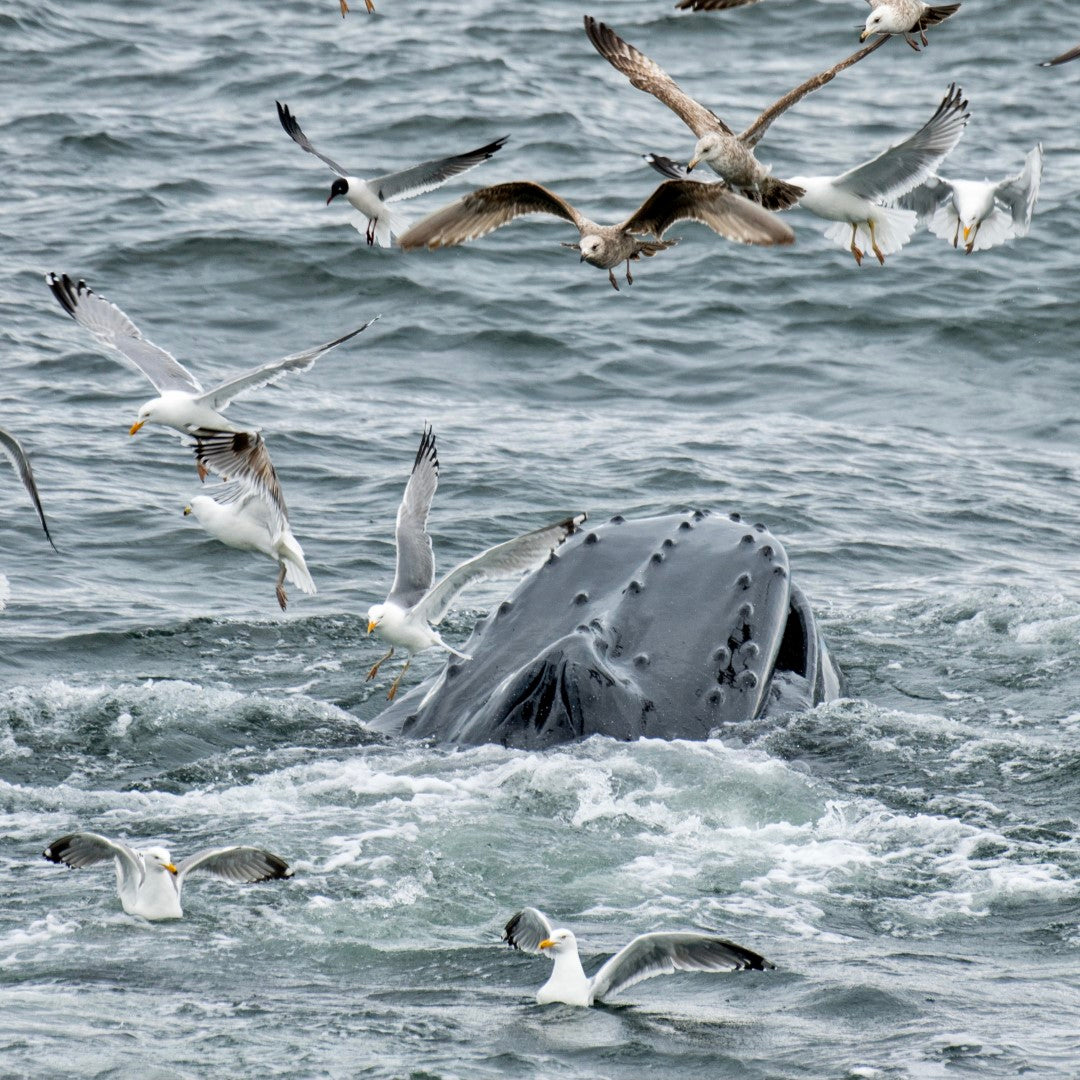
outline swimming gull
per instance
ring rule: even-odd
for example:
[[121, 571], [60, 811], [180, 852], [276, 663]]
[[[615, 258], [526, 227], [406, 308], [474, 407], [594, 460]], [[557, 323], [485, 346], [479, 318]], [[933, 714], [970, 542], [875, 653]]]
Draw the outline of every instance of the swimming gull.
[[[428, 216], [408, 230], [398, 241], [404, 250], [425, 247], [431, 249], [459, 244], [480, 237], [521, 216], [536, 213], [547, 213], [571, 222], [580, 231], [579, 243], [562, 245], [579, 250], [581, 260], [608, 271], [610, 284], [618, 291], [613, 269], [625, 261], [627, 282], [632, 285], [631, 262], [674, 246], [677, 240], [663, 241], [663, 234], [678, 220], [698, 220], [729, 240], [760, 245], [789, 244], [795, 240], [791, 228], [775, 216], [721, 184], [712, 184], [683, 179], [662, 182], [631, 216], [618, 225], [598, 225], [546, 187], [531, 181], [517, 181], [479, 189]], [[646, 235], [656, 236], [656, 240], [645, 240]]]
[[503, 137], [469, 152], [449, 157], [427, 161], [395, 173], [388, 174], [365, 181], [351, 174], [334, 160], [315, 149], [286, 104], [276, 102], [280, 123], [288, 135], [303, 149], [323, 161], [337, 176], [331, 187], [327, 205], [336, 197], [343, 196], [366, 220], [366, 239], [369, 246], [377, 242], [381, 247], [391, 247], [393, 236], [405, 231], [405, 221], [387, 204], [411, 198], [436, 189], [452, 178], [473, 168], [491, 157], [504, 146], [509, 137]]
[[763, 111], [745, 131], [737, 135], [722, 119], [688, 95], [656, 63], [618, 36], [610, 27], [586, 15], [584, 21], [586, 33], [597, 51], [628, 78], [635, 87], [651, 94], [673, 111], [698, 138], [688, 170], [703, 161], [733, 187], [771, 210], [785, 209], [796, 203], [803, 189], [769, 175], [769, 170], [755, 158], [753, 151], [773, 121], [808, 94], [830, 82], [837, 74], [861, 60], [884, 42], [884, 38], [858, 51], [827, 70], [807, 80]]
[[1040, 66], [1048, 67], [1060, 65], [1071, 61], [1080, 58], [1080, 44], [1062, 54], [1046, 61], [1042, 62]]
[[932, 6], [920, 0], [867, 0], [873, 10], [867, 18], [859, 40], [864, 41], [873, 34], [902, 35], [912, 49], [919, 52], [919, 45], [912, 36], [917, 31], [923, 46], [928, 45], [925, 30], [946, 20], [960, 8], [960, 3]]
[[26, 489], [37, 512], [42, 529], [53, 550], [57, 551], [49, 530], [29, 459], [20, 442], [9, 433], [0, 428], [0, 451], [8, 457]]
[[152, 920], [182, 918], [181, 894], [187, 875], [200, 869], [230, 882], [251, 883], [291, 877], [294, 872], [280, 857], [260, 848], [248, 846], [236, 846], [204, 849], [176, 864], [172, 862], [169, 851], [161, 846], [136, 850], [123, 843], [92, 832], [77, 832], [59, 838], [44, 850], [43, 857], [53, 862], [77, 869], [112, 860], [116, 870], [119, 899], [125, 912]]
[[966, 254], [990, 248], [1012, 238], [1027, 235], [1040, 186], [1043, 164], [1043, 148], [1039, 143], [1027, 154], [1024, 167], [1019, 174], [997, 181], [950, 180], [934, 175], [898, 200], [900, 206], [915, 211], [921, 220], [929, 219], [929, 231], [958, 247], [962, 235]]
[[385, 603], [372, 605], [368, 612], [368, 634], [374, 632], [391, 646], [369, 671], [367, 680], [375, 679], [382, 664], [393, 656], [396, 646], [408, 651], [406, 663], [392, 683], [387, 696], [392, 701], [414, 654], [436, 646], [465, 661], [472, 658], [444, 642], [434, 627], [443, 619], [458, 594], [472, 582], [510, 575], [535, 568], [587, 518], [584, 512], [495, 546], [454, 568], [435, 585], [433, 546], [426, 527], [428, 514], [438, 484], [439, 466], [434, 432], [429, 425], [423, 433], [396, 518], [396, 574]]
[[513, 916], [504, 929], [503, 940], [513, 947], [526, 952], [551, 956], [554, 962], [551, 976], [536, 994], [538, 1004], [559, 1003], [589, 1007], [597, 1001], [612, 997], [638, 982], [658, 975], [684, 971], [719, 972], [774, 969], [775, 965], [751, 950], [718, 936], [693, 932], [656, 932], [639, 935], [602, 965], [592, 977], [586, 976], [579, 955], [575, 936], [569, 929], [553, 929], [549, 919], [536, 908], [528, 907]]

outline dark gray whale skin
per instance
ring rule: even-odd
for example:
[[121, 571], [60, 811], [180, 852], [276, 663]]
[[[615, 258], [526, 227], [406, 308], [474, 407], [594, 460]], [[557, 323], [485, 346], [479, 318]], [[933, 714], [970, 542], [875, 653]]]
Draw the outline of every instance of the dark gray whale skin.
[[597, 734], [625, 740], [647, 737], [704, 739], [723, 724], [806, 709], [840, 695], [840, 680], [804, 595], [791, 581], [786, 552], [763, 524], [747, 524], [739, 516], [699, 511], [629, 521], [617, 516], [601, 526], [581, 528], [494, 611], [479, 621], [463, 650], [475, 659], [449, 662], [445, 669], [387, 708], [373, 723], [379, 731], [455, 744], [499, 743], [518, 748], [544, 748]]

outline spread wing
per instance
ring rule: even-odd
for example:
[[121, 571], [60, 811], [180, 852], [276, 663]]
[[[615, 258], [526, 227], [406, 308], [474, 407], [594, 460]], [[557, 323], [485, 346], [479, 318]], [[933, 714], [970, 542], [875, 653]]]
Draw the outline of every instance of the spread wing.
[[276, 382], [286, 375], [310, 369], [319, 356], [356, 336], [382, 317], [377, 315], [357, 329], [337, 339], [315, 347], [251, 369], [203, 393], [197, 400], [215, 410], [222, 410], [236, 397], [247, 392]]
[[622, 226], [627, 232], [653, 234], [659, 239], [675, 221], [690, 220], [701, 222], [729, 240], [762, 245], [794, 243], [794, 233], [788, 225], [773, 214], [731, 190], [724, 184], [684, 180], [667, 180], [660, 184], [635, 213]]
[[951, 198], [954, 190], [951, 182], [939, 176], [931, 175], [920, 185], [896, 199], [896, 205], [901, 208], [915, 211], [921, 222], [933, 216], [939, 207]]
[[959, 2], [925, 9], [921, 17], [912, 29], [921, 31], [939, 24], [953, 15], [961, 7]]
[[530, 181], [516, 181], [482, 188], [467, 194], [455, 202], [427, 216], [399, 237], [399, 244], [405, 250], [425, 247], [432, 249], [461, 244], [485, 235], [520, 216], [536, 213], [547, 213], [571, 222], [581, 231], [588, 223], [571, 205], [540, 184]]
[[539, 954], [539, 944], [550, 937], [553, 928], [548, 918], [536, 908], [526, 907], [517, 913], [509, 920], [504, 929], [502, 940], [512, 947], [528, 953]]
[[455, 598], [464, 588], [475, 581], [511, 575], [535, 568], [586, 520], [586, 515], [582, 513], [495, 546], [452, 570], [416, 604], [414, 610], [417, 615], [432, 624], [440, 623]]
[[653, 61], [621, 38], [611, 28], [589, 16], [584, 16], [585, 32], [596, 49], [610, 64], [625, 75], [636, 88], [651, 94], [673, 111], [699, 138], [707, 132], [719, 130], [726, 134], [733, 133], [720, 118], [688, 95]]
[[291, 877], [294, 872], [283, 859], [265, 850], [248, 846], [233, 846], [203, 850], [183, 860], [177, 865], [178, 879], [182, 881], [186, 875], [198, 869], [235, 883], [251, 883]]
[[1075, 59], [1080, 58], [1080, 44], [1064, 53], [1047, 61], [1042, 62], [1040, 66], [1048, 67], [1055, 66], [1066, 63]]
[[438, 484], [439, 466], [435, 437], [430, 425], [423, 433], [396, 518], [396, 573], [388, 599], [406, 608], [412, 607], [433, 586], [435, 565], [431, 539], [426, 527], [429, 510]]
[[44, 532], [53, 550], [57, 550], [51, 537], [29, 459], [19, 441], [4, 430], [0, 429], [0, 450], [11, 460], [12, 464], [23, 483], [34, 505]]
[[832, 67], [808, 79], [763, 111], [754, 122], [738, 138], [750, 148], [754, 148], [761, 139], [772, 122], [807, 95], [832, 81], [839, 73], [863, 59], [889, 39], [883, 36], [870, 45], [859, 50]]
[[684, 164], [663, 155], [650, 153], [642, 155], [644, 161], [659, 174], [670, 179], [687, 179], [689, 175]]
[[89, 331], [103, 344], [115, 350], [127, 361], [143, 373], [160, 393], [172, 390], [201, 393], [202, 387], [194, 376], [168, 353], [146, 340], [131, 320], [115, 305], [94, 293], [82, 279], [75, 283], [65, 274], [59, 278], [51, 272], [45, 279], [59, 303], [72, 318]]
[[877, 157], [850, 170], [835, 179], [833, 185], [859, 197], [873, 201], [895, 198], [926, 180], [959, 140], [970, 117], [962, 91], [953, 83], [935, 113], [925, 125], [907, 139], [890, 147]]
[[66, 835], [52, 842], [43, 852], [43, 857], [57, 864], [63, 864], [73, 868], [81, 868], [116, 859], [120, 867], [123, 880], [137, 883], [141, 881], [144, 874], [142, 862], [135, 852], [125, 844], [92, 832], [80, 832]]
[[997, 185], [994, 196], [1011, 214], [1014, 226], [1014, 235], [1021, 236], [1026, 235], [1029, 229], [1034, 206], [1038, 196], [1041, 180], [1043, 161], [1043, 147], [1039, 144], [1026, 155], [1024, 168], [1018, 175], [1008, 178]]
[[405, 199], [436, 189], [453, 177], [470, 170], [491, 157], [506, 144], [508, 135], [474, 150], [459, 155], [428, 161], [399, 172], [385, 175], [368, 181], [369, 186], [375, 189], [380, 199], [387, 202]]
[[288, 107], [279, 102], [275, 102], [280, 123], [287, 134], [304, 150], [320, 159], [326, 164], [338, 175], [344, 177], [348, 175], [345, 169], [332, 159], [315, 149], [304, 132], [302, 131], [296, 118], [290, 111]]
[[266, 500], [272, 512], [281, 518], [276, 524], [279, 532], [288, 519], [288, 512], [280, 485], [261, 433], [253, 432], [213, 432], [199, 433], [195, 436], [194, 449], [197, 464], [225, 480], [244, 483]]
[[773, 969], [774, 965], [755, 952], [722, 938], [696, 933], [678, 933], [656, 932], [639, 936], [604, 964], [591, 980], [593, 995], [596, 999], [613, 996], [630, 986], [654, 976], [682, 971], [724, 971]]
[[758, 2], [758, 0], [679, 0], [675, 7], [680, 10], [706, 11], [727, 10], [743, 6], [748, 6]]

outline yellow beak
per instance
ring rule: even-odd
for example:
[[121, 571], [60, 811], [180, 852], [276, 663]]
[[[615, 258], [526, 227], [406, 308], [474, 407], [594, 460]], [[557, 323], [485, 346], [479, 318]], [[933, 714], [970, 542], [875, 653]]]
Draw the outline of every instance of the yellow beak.
[[692, 158], [686, 166], [688, 172], [693, 170], [699, 163], [701, 159], [697, 157]]
[[555, 945], [554, 941], [550, 939], [545, 939], [539, 943], [538, 948], [542, 950], [551, 947]]
[[178, 874], [177, 868], [174, 864], [170, 863], [161, 864], [165, 867], [164, 868], [174, 875], [174, 876]]
[[184, 507], [183, 512], [183, 516], [188, 516], [192, 514], [192, 509], [190, 505]]
[[133, 436], [144, 426], [145, 422], [140, 420], [135, 422], [130, 429], [129, 435]]
[[864, 29], [860, 35], [860, 42], [864, 42], [871, 33], [869, 30]]
[[969, 236], [972, 231], [971, 227], [964, 226], [963, 231], [963, 236], [965, 243], [969, 241]]
[[369, 620], [367, 628], [367, 633], [370, 635], [378, 624], [374, 621]]

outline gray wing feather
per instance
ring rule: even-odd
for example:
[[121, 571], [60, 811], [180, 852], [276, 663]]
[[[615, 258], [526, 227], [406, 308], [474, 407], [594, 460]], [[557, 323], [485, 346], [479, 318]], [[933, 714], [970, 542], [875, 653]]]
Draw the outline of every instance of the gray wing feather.
[[450, 179], [475, 167], [492, 156], [505, 145], [508, 135], [476, 149], [462, 154], [424, 162], [405, 170], [376, 178], [366, 182], [375, 190], [382, 201], [389, 202], [410, 198], [440, 187]]
[[1016, 235], [1026, 235], [1040, 188], [1043, 163], [1043, 151], [1040, 143], [1028, 153], [1023, 170], [1015, 176], [1008, 178], [997, 185], [995, 196], [1011, 214], [1016, 230]]
[[452, 570], [415, 605], [415, 612], [429, 623], [436, 624], [442, 620], [456, 596], [468, 585], [479, 580], [510, 575], [535, 568], [585, 520], [586, 515], [582, 513], [495, 546]]
[[548, 918], [536, 908], [526, 907], [517, 913], [509, 920], [504, 929], [502, 940], [512, 947], [528, 953], [539, 954], [539, 944], [550, 937], [553, 928]]
[[278, 479], [261, 433], [253, 432], [201, 432], [196, 434], [193, 447], [198, 465], [227, 481], [236, 481], [244, 484], [262, 498], [275, 519], [273, 532], [280, 532], [288, 520], [288, 511]]
[[44, 532], [53, 550], [57, 550], [50, 534], [42, 505], [29, 460], [23, 448], [17, 439], [0, 428], [0, 449], [11, 461], [32, 500]]
[[663, 155], [650, 153], [642, 155], [648, 165], [661, 175], [669, 179], [687, 179], [689, 175], [684, 164]]
[[206, 849], [190, 856], [179, 863], [177, 867], [179, 880], [195, 870], [202, 870], [234, 883], [252, 883], [273, 879], [290, 878], [294, 872], [283, 859], [263, 849], [247, 846], [233, 846], [221, 848]]
[[141, 858], [129, 847], [121, 842], [112, 840], [102, 835], [89, 832], [81, 832], [66, 835], [52, 842], [43, 852], [43, 857], [53, 862], [75, 868], [81, 868], [112, 860], [118, 860], [125, 879], [141, 881], [144, 873]]
[[680, 10], [706, 11], [727, 10], [750, 5], [758, 2], [758, 0], [679, 0], [675, 7]]
[[895, 144], [873, 159], [852, 169], [833, 180], [835, 186], [865, 199], [874, 201], [895, 198], [926, 180], [959, 140], [970, 117], [962, 91], [953, 83], [934, 114], [926, 124], [906, 140]]
[[424, 430], [396, 518], [396, 573], [388, 599], [406, 608], [412, 607], [433, 586], [435, 566], [432, 543], [426, 527], [429, 510], [438, 485], [439, 467], [435, 436], [430, 426]]
[[895, 203], [900, 208], [915, 211], [921, 223], [932, 217], [939, 207], [953, 196], [952, 182], [932, 174], [921, 184], [898, 198]]
[[641, 935], [605, 963], [591, 980], [593, 996], [597, 999], [612, 996], [645, 979], [678, 971], [708, 971], [712, 972], [771, 969], [775, 966], [756, 953], [725, 939], [703, 934], [658, 932]]
[[348, 175], [345, 169], [332, 159], [315, 149], [299, 125], [297, 120], [287, 106], [279, 102], [275, 102], [280, 123], [287, 134], [304, 150], [320, 159], [340, 176], [344, 177]]
[[202, 388], [197, 379], [172, 356], [144, 338], [132, 321], [115, 305], [94, 293], [81, 278], [76, 284], [65, 274], [59, 278], [51, 272], [45, 279], [57, 300], [68, 314], [101, 342], [116, 351], [145, 375], [159, 392], [174, 390], [201, 393]]
[[1069, 62], [1080, 57], [1080, 46], [1076, 46], [1062, 54], [1040, 64], [1043, 67], [1055, 66]]

